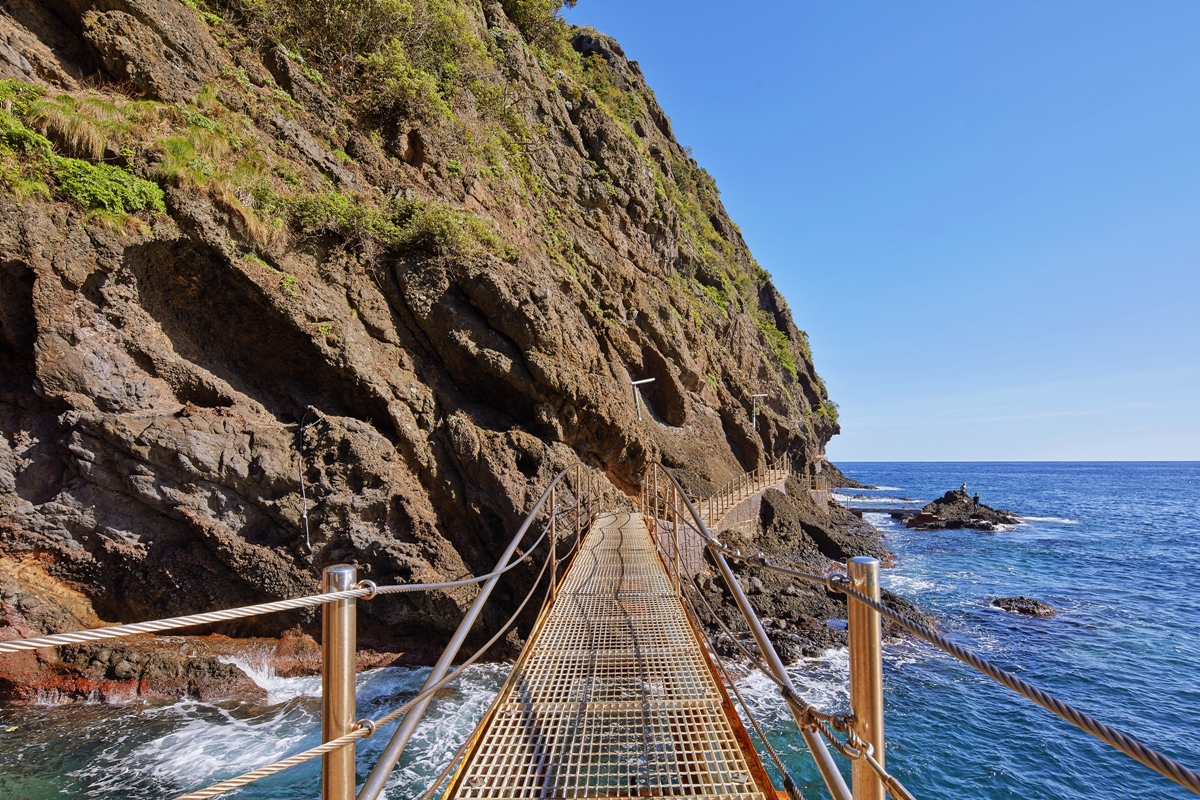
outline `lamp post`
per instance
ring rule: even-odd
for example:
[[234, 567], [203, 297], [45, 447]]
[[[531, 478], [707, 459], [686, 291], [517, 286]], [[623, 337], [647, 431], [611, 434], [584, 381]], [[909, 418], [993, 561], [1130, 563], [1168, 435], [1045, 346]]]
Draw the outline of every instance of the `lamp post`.
[[768, 396], [766, 393], [751, 394], [753, 404], [752, 417], [752, 426], [754, 431], [757, 432], [757, 427], [756, 423], [757, 419], [757, 398], [764, 398]]
[[654, 378], [641, 379], [643, 380], [632, 381], [635, 403], [638, 419], [642, 419], [641, 409], [643, 404], [638, 386], [656, 381]]

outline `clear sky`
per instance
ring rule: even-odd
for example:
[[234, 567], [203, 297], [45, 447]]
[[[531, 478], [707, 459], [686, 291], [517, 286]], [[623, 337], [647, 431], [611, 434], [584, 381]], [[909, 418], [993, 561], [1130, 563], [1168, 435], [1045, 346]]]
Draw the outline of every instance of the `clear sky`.
[[645, 73], [679, 138], [717, 180], [726, 207], [810, 336], [817, 367], [841, 409], [842, 433], [827, 448], [832, 460], [1069, 460], [1200, 459], [1200, 1], [1142, 2], [995, 0], [930, 2], [582, 0], [566, 17], [614, 36]]

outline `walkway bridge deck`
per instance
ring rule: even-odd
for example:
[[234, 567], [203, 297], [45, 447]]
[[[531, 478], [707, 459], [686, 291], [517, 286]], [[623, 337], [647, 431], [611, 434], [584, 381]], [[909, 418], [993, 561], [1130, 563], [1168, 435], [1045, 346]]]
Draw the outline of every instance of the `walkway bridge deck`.
[[776, 795], [697, 633], [683, 607], [641, 516], [623, 513], [603, 516], [593, 524], [565, 577], [555, 601], [543, 615], [454, 778], [445, 797], [472, 800], [508, 798], [721, 797], [750, 800], [774, 800]]

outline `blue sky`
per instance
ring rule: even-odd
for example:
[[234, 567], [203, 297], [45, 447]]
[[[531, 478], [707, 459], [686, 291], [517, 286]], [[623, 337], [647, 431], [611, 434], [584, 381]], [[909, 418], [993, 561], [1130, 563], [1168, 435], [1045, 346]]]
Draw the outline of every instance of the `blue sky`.
[[827, 449], [835, 460], [981, 460], [1200, 459], [1200, 2], [1109, 3], [1105, 2], [757, 2], [582, 0], [565, 17], [613, 35], [646, 74], [679, 139], [716, 178], [726, 207], [810, 336], [818, 369], [839, 406], [843, 431]]

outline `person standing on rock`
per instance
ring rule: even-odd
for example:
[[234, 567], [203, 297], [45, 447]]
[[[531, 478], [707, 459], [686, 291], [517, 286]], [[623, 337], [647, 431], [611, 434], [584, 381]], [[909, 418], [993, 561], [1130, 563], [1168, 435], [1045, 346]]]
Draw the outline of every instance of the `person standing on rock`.
[[967, 491], [967, 483], [963, 482], [961, 487], [961, 491], [965, 494]]
[[979, 494], [975, 493], [973, 497], [973, 509], [972, 514], [977, 513], [979, 504]]

